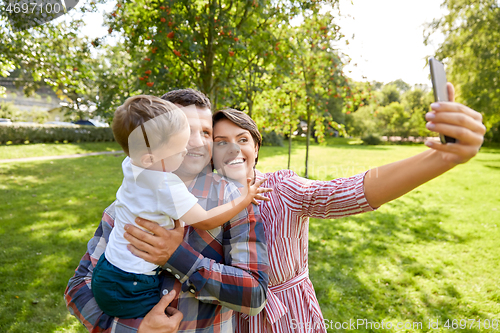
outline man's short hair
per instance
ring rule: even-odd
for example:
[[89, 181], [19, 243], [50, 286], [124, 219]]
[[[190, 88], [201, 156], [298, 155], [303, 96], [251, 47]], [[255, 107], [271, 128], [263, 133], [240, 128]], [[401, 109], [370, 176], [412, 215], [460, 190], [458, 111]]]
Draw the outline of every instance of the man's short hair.
[[[115, 139], [123, 149], [125, 153], [133, 159], [138, 158], [140, 153], [147, 153], [146, 148], [155, 148], [167, 143], [170, 137], [189, 126], [186, 116], [179, 108], [172, 103], [154, 96], [144, 95], [137, 95], [127, 99], [115, 112], [112, 124], [112, 128]], [[132, 152], [134, 156], [130, 156]]]
[[180, 89], [171, 91], [164, 94], [161, 98], [164, 100], [187, 107], [187, 106], [194, 105], [200, 108], [207, 108], [211, 111], [211, 103], [208, 97], [203, 93], [193, 89], [190, 88], [186, 89]]

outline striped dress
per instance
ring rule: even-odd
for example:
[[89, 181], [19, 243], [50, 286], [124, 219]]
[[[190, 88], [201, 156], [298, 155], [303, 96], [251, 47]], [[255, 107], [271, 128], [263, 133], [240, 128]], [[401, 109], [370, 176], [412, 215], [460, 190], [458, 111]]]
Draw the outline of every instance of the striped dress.
[[365, 173], [346, 178], [340, 178], [329, 181], [316, 181], [303, 178], [288, 169], [265, 174], [256, 171], [256, 179], [269, 178], [260, 186], [274, 189], [271, 193], [265, 194], [270, 198], [269, 202], [261, 202], [260, 208], [261, 216], [264, 225], [270, 264], [269, 287], [265, 309], [256, 317], [238, 313], [236, 333], [271, 333], [326, 332], [323, 317], [311, 282], [308, 276], [308, 235], [309, 217], [324, 219], [333, 219], [373, 210], [369, 205], [365, 197], [363, 183]]

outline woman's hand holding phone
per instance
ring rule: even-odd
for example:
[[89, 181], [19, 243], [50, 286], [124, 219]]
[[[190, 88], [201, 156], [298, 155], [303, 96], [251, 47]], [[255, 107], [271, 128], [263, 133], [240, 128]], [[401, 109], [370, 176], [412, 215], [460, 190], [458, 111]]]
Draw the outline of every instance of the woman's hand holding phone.
[[482, 122], [482, 115], [478, 112], [464, 105], [454, 102], [455, 93], [452, 83], [447, 83], [449, 102], [436, 102], [431, 105], [432, 111], [426, 114], [427, 125], [425, 126], [430, 130], [456, 139], [456, 143], [450, 143], [444, 144], [432, 141], [426, 141], [426, 145], [435, 150], [441, 152], [445, 161], [454, 164], [458, 164], [465, 163], [477, 154], [483, 142], [486, 129]]

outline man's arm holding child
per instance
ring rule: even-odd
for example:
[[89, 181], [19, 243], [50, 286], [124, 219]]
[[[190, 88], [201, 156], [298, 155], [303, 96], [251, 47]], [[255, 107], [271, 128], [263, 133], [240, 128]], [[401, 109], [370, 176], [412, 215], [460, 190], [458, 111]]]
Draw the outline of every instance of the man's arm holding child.
[[[269, 264], [265, 239], [263, 223], [257, 220], [253, 209], [259, 210], [256, 206], [250, 205], [223, 226], [222, 250], [224, 257], [219, 260], [205, 257], [185, 241], [176, 249], [170, 245], [181, 237], [181, 233], [175, 229], [169, 230], [162, 228], [155, 223], [140, 218], [136, 218], [136, 223], [154, 234], [147, 233], [131, 225], [126, 226], [125, 238], [132, 244], [128, 247], [136, 256], [160, 266], [173, 274], [182, 284], [182, 291], [191, 291], [200, 301], [220, 304], [239, 312], [254, 315], [262, 310], [266, 302], [267, 287], [269, 280], [268, 274]], [[225, 203], [233, 200], [240, 194], [232, 183], [231, 186], [226, 186]], [[213, 250], [213, 256], [221, 254]]]

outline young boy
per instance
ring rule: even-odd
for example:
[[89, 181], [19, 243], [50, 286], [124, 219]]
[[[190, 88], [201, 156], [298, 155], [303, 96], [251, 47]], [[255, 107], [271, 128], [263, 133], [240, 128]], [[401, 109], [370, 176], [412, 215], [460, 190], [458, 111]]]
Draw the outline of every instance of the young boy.
[[173, 219], [179, 219], [200, 229], [208, 230], [219, 226], [231, 219], [256, 199], [265, 199], [260, 194], [269, 190], [258, 188], [262, 182], [258, 182], [248, 188], [247, 194], [231, 202], [213, 209], [207, 212], [197, 204], [197, 199], [188, 190], [182, 181], [173, 173], [181, 164], [186, 153], [186, 146], [190, 135], [188, 122], [184, 112], [173, 104], [153, 96], [140, 95], [129, 98], [116, 110], [112, 126], [115, 138], [128, 156], [122, 163], [124, 178], [123, 182], [117, 193], [115, 224], [104, 254], [99, 259], [92, 276], [92, 289], [96, 301], [101, 309], [108, 315], [124, 318], [144, 317], [160, 300], [160, 288], [159, 267], [133, 255], [127, 248], [128, 242], [123, 236], [125, 223], [136, 225], [134, 221], [137, 216], [154, 221], [166, 228], [174, 228]]

